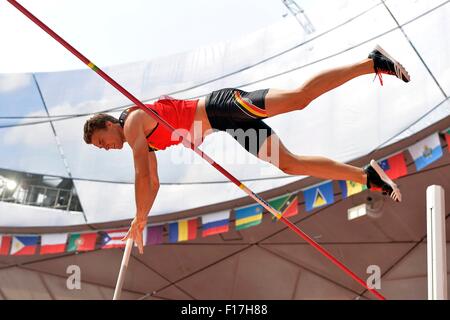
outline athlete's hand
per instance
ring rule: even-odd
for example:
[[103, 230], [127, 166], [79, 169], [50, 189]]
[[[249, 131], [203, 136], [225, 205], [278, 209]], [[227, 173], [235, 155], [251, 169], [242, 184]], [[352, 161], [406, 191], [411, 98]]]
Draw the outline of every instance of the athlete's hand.
[[131, 238], [137, 246], [140, 254], [143, 254], [143, 231], [147, 223], [147, 218], [141, 218], [135, 217], [132, 222], [131, 226], [126, 235], [122, 240], [122, 241], [126, 241], [127, 239]]

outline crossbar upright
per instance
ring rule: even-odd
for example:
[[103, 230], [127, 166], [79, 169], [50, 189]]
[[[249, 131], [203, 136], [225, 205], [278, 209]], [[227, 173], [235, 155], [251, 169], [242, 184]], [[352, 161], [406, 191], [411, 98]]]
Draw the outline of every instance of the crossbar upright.
[[447, 280], [446, 245], [446, 231], [445, 208], [445, 193], [442, 186], [432, 185], [426, 189], [427, 215], [427, 263], [428, 285], [428, 300], [447, 300]]

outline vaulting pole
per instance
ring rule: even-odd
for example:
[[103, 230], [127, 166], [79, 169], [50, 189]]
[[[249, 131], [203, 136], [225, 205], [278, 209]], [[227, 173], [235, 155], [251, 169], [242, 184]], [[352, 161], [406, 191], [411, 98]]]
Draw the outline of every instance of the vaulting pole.
[[199, 149], [191, 142], [180, 134], [168, 123], [152, 110], [148, 108], [140, 101], [114, 80], [58, 35], [20, 4], [14, 0], [6, 0], [36, 24], [94, 71], [144, 111], [156, 120], [165, 128], [176, 135], [177, 139], [181, 138], [181, 141], [185, 146], [190, 148], [208, 162], [231, 181], [267, 210], [280, 220], [284, 222], [287, 226], [340, 268], [351, 277], [365, 288], [374, 294], [381, 301], [386, 299], [376, 290], [367, 285], [367, 283], [360, 278], [347, 267], [311, 238], [283, 216], [258, 195], [251, 190]]
[[130, 239], [127, 239], [125, 248], [123, 256], [119, 273], [114, 293], [113, 298], [113, 300], [119, 300], [120, 298], [123, 285], [125, 277], [126, 269], [127, 269], [130, 256], [133, 243], [133, 239], [129, 238]]

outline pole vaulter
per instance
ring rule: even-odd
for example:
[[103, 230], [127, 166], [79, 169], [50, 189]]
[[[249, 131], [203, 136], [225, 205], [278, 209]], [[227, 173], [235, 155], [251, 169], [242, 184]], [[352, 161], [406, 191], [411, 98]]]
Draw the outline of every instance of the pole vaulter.
[[[115, 88], [169, 132], [177, 139], [181, 139], [181, 143], [199, 155], [274, 216], [285, 224], [293, 231], [362, 286], [381, 300], [386, 300], [378, 291], [372, 288], [329, 252], [282, 215], [257, 194], [251, 190], [198, 148], [188, 139], [181, 134], [155, 111], [145, 105], [88, 59], [53, 31], [46, 25], [15, 0], [6, 0], [37, 25], [111, 85]], [[376, 72], [382, 83], [381, 73], [393, 75], [405, 82], [409, 82], [410, 78], [404, 67], [387, 54], [381, 47], [377, 46], [375, 50], [370, 54], [368, 59], [354, 66], [352, 77]], [[335, 162], [335, 171], [343, 171], [352, 172], [360, 175], [360, 179], [370, 187], [376, 187], [396, 201], [401, 201], [401, 195], [397, 186], [389, 178], [374, 160], [364, 170]], [[114, 294], [114, 300], [119, 299], [134, 240], [128, 237]], [[257, 113], [265, 110], [250, 104], [250, 112]], [[239, 91], [237, 89], [237, 98], [243, 105], [249, 107], [239, 95]], [[335, 87], [351, 79], [341, 79], [335, 83]], [[334, 88], [321, 88], [319, 95]], [[252, 93], [267, 94], [267, 90], [261, 90]], [[318, 76], [333, 76], [330, 72], [328, 74]], [[322, 83], [329, 83], [329, 81], [322, 81]], [[247, 94], [243, 90], [241, 94]]]

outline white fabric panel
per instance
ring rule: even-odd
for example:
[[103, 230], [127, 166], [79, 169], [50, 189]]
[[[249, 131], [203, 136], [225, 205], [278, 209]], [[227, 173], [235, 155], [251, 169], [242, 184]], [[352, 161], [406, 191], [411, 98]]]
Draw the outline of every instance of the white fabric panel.
[[4, 202], [0, 202], [0, 226], [17, 227], [34, 227], [57, 226], [84, 225], [85, 221], [81, 212], [74, 212], [70, 211], [46, 208], [32, 206], [28, 206], [17, 204]]
[[[326, 57], [338, 54], [381, 34], [395, 27], [395, 23], [380, 5], [372, 10], [335, 30], [321, 36], [282, 55], [257, 66], [226, 78], [217, 83], [216, 89], [229, 86], [243, 86], [247, 89], [255, 89], [267, 87], [273, 87], [283, 89], [292, 89], [298, 87], [306, 80], [313, 76], [312, 72], [303, 66], [314, 63], [313, 71], [318, 72], [330, 68], [340, 66]], [[289, 30], [295, 26], [285, 21], [282, 30], [275, 30], [265, 41], [278, 48], [278, 53], [292, 47], [279, 47], [279, 39], [290, 38], [294, 40], [296, 45], [304, 43], [304, 39], [293, 36]], [[350, 51], [350, 55], [337, 62], [344, 63], [351, 63], [366, 58], [372, 47], [378, 41], [372, 41], [362, 47]], [[248, 50], [260, 51], [265, 50], [260, 41], [255, 41], [247, 37]], [[272, 78], [266, 81], [260, 81], [251, 85], [246, 84], [293, 69], [300, 68], [298, 74], [288, 73], [276, 78]], [[321, 32], [317, 32], [309, 36], [308, 39], [313, 38]], [[325, 21], [327, 16], [322, 17]], [[391, 50], [396, 50], [394, 46]]]
[[[412, 23], [405, 26], [404, 30], [406, 34], [411, 41], [437, 81], [448, 97], [450, 90], [450, 65], [448, 61], [448, 55], [450, 51], [450, 40], [445, 36], [446, 30], [450, 30], [450, 25], [448, 19], [450, 12], [450, 3], [447, 4]], [[417, 132], [450, 115], [450, 101], [448, 100], [443, 103], [434, 110], [431, 110], [446, 98], [438, 89], [440, 93], [436, 95], [436, 99], [429, 99], [430, 92], [423, 87], [420, 87], [420, 84], [434, 85], [438, 88], [431, 76], [427, 76], [427, 78], [421, 79], [412, 78], [418, 85], [415, 97], [405, 96], [405, 104], [409, 104], [413, 101], [416, 102], [420, 95], [426, 95], [422, 97], [424, 107], [421, 110], [418, 103], [416, 107], [421, 111], [417, 113], [417, 120], [411, 122], [409, 126], [405, 125], [404, 131], [396, 137], [385, 144], [388, 145], [396, 142], [408, 137]], [[441, 1], [408, 1], [407, 6], [415, 10], [422, 8], [422, 12], [429, 10], [443, 2]], [[399, 13], [392, 8], [395, 2], [390, 1], [388, 5], [397, 17]], [[416, 52], [412, 52], [411, 56], [417, 56]], [[402, 10], [407, 13], [410, 10]], [[425, 35], [434, 35], [432, 36], [423, 36]], [[423, 70], [424, 72], [429, 73], [428, 71]], [[450, 126], [450, 118], [448, 122]]]
[[8, 126], [46, 120], [46, 118], [28, 119], [19, 119], [24, 116], [47, 117], [43, 103], [31, 74], [10, 74], [6, 75], [0, 75], [0, 117], [10, 117], [0, 120], [0, 168], [21, 171], [32, 172], [62, 176], [67, 176], [67, 171], [64, 166], [61, 156], [56, 144], [55, 136], [49, 123], [43, 123], [38, 125], [9, 127]]
[[304, 10], [309, 19], [313, 25], [316, 31], [312, 36], [332, 28], [365, 11], [377, 5], [380, 7], [380, 0], [340, 0], [336, 1], [322, 0], [315, 0], [313, 1], [299, 1], [298, 3]]
[[[450, 100], [447, 100], [441, 104], [434, 110], [430, 112], [424, 117], [418, 121], [414, 121], [412, 125], [407, 126], [407, 127], [403, 132], [392, 139], [383, 146], [391, 144], [406, 138], [426, 128], [440, 120], [446, 118], [449, 126], [450, 126]], [[427, 109], [433, 109], [429, 108]]]
[[[127, 104], [131, 102], [104, 80], [90, 69], [86, 69], [70, 71], [47, 73], [37, 73], [36, 77], [50, 113], [53, 116], [84, 112], [99, 112], [105, 109], [118, 106], [122, 104]], [[130, 93], [137, 95], [141, 99], [141, 93], [142, 75], [146, 72], [145, 66], [150, 63], [144, 62], [138, 62], [136, 63], [113, 67], [104, 67], [103, 70], [119, 83], [124, 85]]]
[[0, 147], [1, 151], [0, 164], [1, 168], [34, 173], [45, 174], [67, 177], [68, 175], [63, 163], [62, 159], [56, 144], [55, 136], [49, 124], [44, 122], [43, 124], [28, 126], [23, 126], [10, 128], [0, 129]]
[[[448, 96], [450, 93], [450, 65], [448, 59], [448, 54], [450, 51], [450, 37], [447, 36], [439, 37], [434, 36], [435, 32], [439, 30], [444, 34], [450, 32], [450, 23], [449, 19], [450, 15], [450, 2], [443, 6], [443, 7], [420, 19], [420, 23], [414, 23], [406, 25], [404, 29], [409, 38], [412, 42], [439, 83]], [[424, 34], [433, 35], [432, 36], [424, 36]]]
[[[135, 214], [134, 185], [130, 184], [101, 183], [75, 180], [75, 185], [79, 193], [78, 195], [81, 202], [89, 223], [96, 223], [133, 218]], [[232, 200], [246, 196], [246, 193], [232, 183], [223, 184], [182, 185], [162, 185], [150, 213], [150, 217], [153, 215], [160, 215], [180, 211], [187, 211], [193, 208], [209, 205], [220, 202]], [[266, 180], [246, 183], [244, 184], [257, 193], [297, 181], [299, 177], [294, 177], [272, 180]]]
[[[385, 0], [387, 6], [401, 25], [413, 19], [421, 14], [438, 6], [448, 1], [446, 0], [400, 0], [402, 1], [394, 0]], [[440, 21], [439, 24], [443, 22], [444, 21]], [[426, 33], [424, 37], [427, 38]]]

